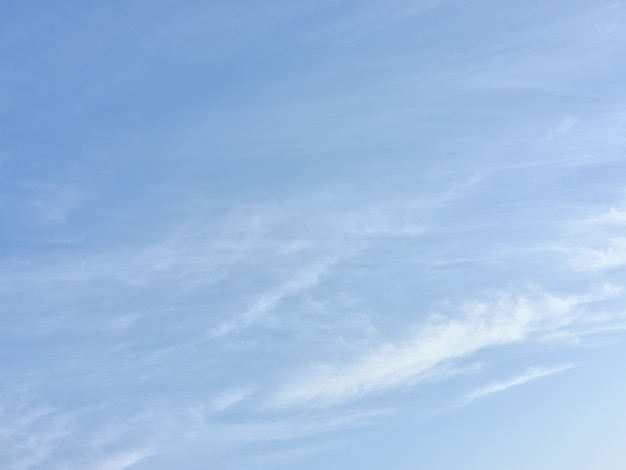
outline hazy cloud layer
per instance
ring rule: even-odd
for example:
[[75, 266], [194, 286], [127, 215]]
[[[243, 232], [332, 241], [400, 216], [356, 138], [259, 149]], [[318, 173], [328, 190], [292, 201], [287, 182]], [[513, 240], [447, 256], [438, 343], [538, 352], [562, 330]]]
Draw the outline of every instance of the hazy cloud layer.
[[[600, 454], [609, 466], [619, 449], [591, 434], [569, 435], [568, 421], [591, 419], [612, 435], [621, 435], [617, 394], [623, 387], [617, 362], [626, 324], [623, 275], [626, 267], [625, 104], [623, 78], [626, 7], [609, 2], [378, 1], [335, 0], [261, 3], [244, 0], [203, 3], [192, 0], [79, 5], [64, 1], [35, 8], [10, 2], [0, 8], [0, 54], [6, 67], [0, 88], [0, 120], [6, 136], [0, 146], [0, 467], [18, 470], [56, 469], [141, 470], [216, 468], [516, 468], [582, 468]], [[526, 437], [502, 444], [496, 420], [524, 424], [535, 383], [542, 378], [542, 399], [531, 402], [541, 411], [545, 432], [559, 433], [573, 463], [555, 462], [529, 445], [541, 433], [529, 424], [504, 429]], [[495, 410], [488, 398], [497, 395], [517, 404]], [[572, 405], [577, 393], [588, 393], [589, 411]], [[446, 450], [430, 440], [444, 434]], [[586, 461], [575, 452], [590, 448]]]

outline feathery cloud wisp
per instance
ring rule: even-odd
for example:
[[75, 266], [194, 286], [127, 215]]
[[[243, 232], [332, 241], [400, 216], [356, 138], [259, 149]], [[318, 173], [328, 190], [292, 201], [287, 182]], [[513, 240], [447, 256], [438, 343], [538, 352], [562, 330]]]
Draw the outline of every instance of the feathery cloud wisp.
[[437, 372], [437, 368], [447, 361], [464, 358], [485, 348], [516, 343], [528, 339], [531, 335], [545, 331], [554, 331], [571, 323], [578, 308], [590, 300], [584, 297], [540, 294], [535, 296], [503, 297], [493, 302], [467, 305], [459, 318], [440, 322], [423, 328], [410, 340], [396, 344], [387, 344], [365, 354], [348, 364], [325, 364], [309, 368], [281, 386], [269, 400], [269, 406], [278, 408], [307, 405], [328, 405], [340, 403], [367, 394], [411, 384]]
[[522, 385], [532, 381], [568, 370], [573, 368], [573, 365], [564, 365], [562, 366], [547, 368], [533, 368], [528, 370], [522, 374], [505, 381], [497, 382], [493, 383], [469, 393], [466, 397], [459, 401], [459, 405], [465, 405], [493, 394], [501, 392], [519, 385]]

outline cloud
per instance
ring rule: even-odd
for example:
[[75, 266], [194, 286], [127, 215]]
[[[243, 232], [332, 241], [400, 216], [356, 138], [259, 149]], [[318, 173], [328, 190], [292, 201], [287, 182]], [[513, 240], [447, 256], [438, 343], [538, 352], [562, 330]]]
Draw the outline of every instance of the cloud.
[[211, 401], [211, 410], [214, 412], [223, 412], [245, 399], [253, 393], [256, 387], [249, 385], [247, 386], [230, 389], [223, 392], [214, 397]]
[[546, 140], [552, 140], [562, 135], [570, 133], [578, 123], [578, 119], [571, 117], [566, 117], [561, 120], [557, 126], [546, 134]]
[[604, 240], [594, 245], [566, 247], [562, 249], [569, 258], [570, 262], [575, 269], [582, 271], [600, 271], [619, 268], [626, 265], [626, 237], [616, 237]]
[[465, 304], [458, 318], [442, 320], [423, 327], [409, 340], [393, 344], [385, 344], [363, 354], [350, 362], [342, 364], [320, 364], [299, 372], [291, 379], [280, 385], [268, 400], [268, 407], [279, 408], [298, 406], [325, 406], [341, 403], [369, 394], [413, 384], [431, 376], [448, 361], [463, 359], [485, 348], [514, 344], [528, 340], [536, 334], [558, 330], [572, 323], [579, 308], [587, 302], [597, 300], [598, 294], [591, 297], [575, 296], [561, 296], [539, 293], [534, 295], [504, 296], [489, 302]]
[[[567, 238], [558, 222], [608, 194], [624, 172], [597, 163], [623, 158], [626, 117], [618, 82], [610, 77], [622, 62], [624, 7], [592, 14], [596, 4], [569, 9], [500, 2], [458, 2], [419, 16], [439, 0], [345, 0], [173, 2], [141, 0], [120, 8], [88, 5], [66, 8], [17, 9], [6, 39], [17, 48], [8, 78], [13, 133], [6, 145], [24, 154], [0, 165], [4, 180], [41, 181], [36, 174], [62, 181], [92, 175], [89, 185], [37, 184], [7, 190], [0, 203], [15, 220], [30, 219], [13, 230], [8, 220], [0, 274], [3, 349], [15, 359], [5, 363], [1, 377], [35, 377], [37, 395], [52, 408], [15, 408], [0, 416], [0, 467], [91, 468], [114, 470], [152, 464], [142, 461], [154, 450], [182, 455], [189, 446], [212, 456], [228, 446], [239, 457], [264, 447], [282, 454], [278, 441], [307, 450], [316, 443], [295, 442], [378, 420], [333, 406], [466, 373], [470, 365], [508, 349], [600, 332], [623, 327], [622, 300], [605, 301], [619, 291], [614, 285], [587, 293], [590, 278], [600, 284], [626, 263], [625, 210], [616, 207]], [[553, 373], [557, 369], [531, 369], [507, 381], [495, 382], [468, 395], [471, 401]], [[560, 262], [549, 243], [556, 238], [568, 263]], [[445, 315], [426, 317], [439, 303], [447, 301]], [[75, 418], [72, 409], [98, 407]]]
[[220, 423], [212, 422], [195, 430], [195, 437], [203, 443], [211, 442], [218, 447], [236, 446], [247, 443], [275, 441], [289, 441], [369, 426], [376, 423], [381, 419], [394, 413], [395, 409], [379, 409], [357, 410], [335, 410], [331, 413], [317, 413], [310, 415], [305, 414], [289, 417], [279, 417], [273, 416], [269, 418], [252, 420], [245, 422]]
[[611, 208], [608, 212], [597, 218], [591, 221], [597, 223], [604, 225], [613, 226], [622, 226], [626, 225], [626, 210], [619, 208]]
[[27, 182], [20, 184], [20, 187], [28, 193], [28, 201], [36, 216], [37, 222], [42, 222], [46, 224], [64, 224], [72, 213], [78, 210], [84, 198], [83, 192], [76, 188], [69, 185], [60, 184], [45, 182], [46, 183]]
[[470, 393], [464, 398], [459, 401], [459, 405], [465, 405], [493, 394], [501, 392], [516, 386], [525, 384], [532, 381], [568, 370], [575, 366], [570, 365], [561, 366], [550, 368], [536, 368], [530, 369], [522, 374], [505, 381], [493, 383]]
[[26, 470], [47, 461], [50, 457], [67, 439], [72, 437], [76, 430], [75, 413], [64, 413], [46, 406], [29, 406], [22, 403], [4, 403], [0, 413], [0, 466], [17, 470]]
[[297, 466], [297, 461], [310, 456], [329, 452], [339, 450], [343, 447], [341, 442], [335, 441], [320, 444], [298, 445], [291, 445], [287, 448], [282, 450], [258, 453], [251, 457], [241, 459], [241, 463], [255, 469], [262, 468], [275, 469], [279, 464], [282, 468], [287, 465], [291, 468]]
[[221, 325], [208, 333], [212, 337], [218, 337], [239, 330], [252, 324], [258, 321], [267, 315], [285, 298], [299, 294], [316, 286], [324, 276], [328, 274], [333, 266], [339, 262], [342, 256], [336, 256], [334, 257], [327, 257], [318, 261], [297, 273], [287, 280], [275, 286], [267, 292], [259, 296], [243, 314]]
[[92, 464], [91, 469], [94, 470], [125, 470], [130, 468], [137, 463], [155, 454], [154, 450], [146, 448], [137, 449], [120, 452], [110, 456], [105, 457], [98, 461]]
[[591, 272], [599, 272], [619, 268], [626, 265], [626, 237], [622, 236], [623, 228], [626, 224], [626, 211], [621, 207], [613, 207], [599, 215], [584, 217], [570, 223], [571, 236], [556, 247], [556, 251], [564, 255], [570, 266], [576, 271]]
[[343, 38], [341, 44], [349, 44], [364, 39], [373, 34], [379, 33], [384, 30], [394, 26], [415, 16], [446, 2], [446, 0], [427, 0], [415, 1], [397, 0], [393, 2], [379, 1], [373, 1], [363, 2], [359, 9], [349, 17], [343, 18], [337, 25], [334, 32]]
[[174, 429], [164, 417], [165, 413], [141, 413], [136, 410], [123, 416], [109, 402], [88, 406], [75, 405], [69, 408], [60, 404], [56, 406], [44, 405], [36, 396], [41, 388], [17, 381], [10, 384], [8, 392], [0, 394], [0, 468], [14, 470], [29, 470], [41, 468], [60, 470], [71, 468], [86, 468], [92, 470], [125, 470], [141, 460], [155, 453], [152, 443], [168, 429]]

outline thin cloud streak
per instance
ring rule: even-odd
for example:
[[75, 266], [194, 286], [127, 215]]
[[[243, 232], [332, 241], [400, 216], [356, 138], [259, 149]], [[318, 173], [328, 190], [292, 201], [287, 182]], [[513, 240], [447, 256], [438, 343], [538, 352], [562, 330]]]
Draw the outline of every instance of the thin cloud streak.
[[532, 381], [566, 371], [576, 367], [572, 365], [564, 365], [551, 368], [535, 368], [527, 370], [526, 372], [511, 379], [505, 381], [493, 383], [470, 393], [464, 398], [458, 402], [458, 406], [464, 406], [489, 396]]
[[157, 453], [152, 449], [146, 448], [140, 448], [138, 449], [121, 452], [111, 456], [106, 457], [99, 461], [92, 464], [91, 468], [94, 470], [126, 470], [131, 468], [136, 464]]
[[224, 324], [209, 332], [209, 337], [219, 337], [242, 329], [262, 319], [266, 316], [284, 299], [303, 292], [316, 286], [324, 276], [328, 275], [332, 267], [340, 261], [341, 257], [335, 257], [322, 260], [296, 274], [293, 278], [276, 286], [269, 292], [262, 295], [240, 316]]
[[211, 401], [211, 410], [214, 412], [221, 413], [234, 406], [248, 397], [255, 391], [255, 387], [251, 385], [243, 387], [235, 388], [227, 390], [214, 397]]

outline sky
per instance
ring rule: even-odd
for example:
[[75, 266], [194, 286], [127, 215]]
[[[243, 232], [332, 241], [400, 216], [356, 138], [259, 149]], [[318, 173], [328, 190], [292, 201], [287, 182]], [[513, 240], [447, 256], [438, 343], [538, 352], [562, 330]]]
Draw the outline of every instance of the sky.
[[93, 2], [3, 0], [0, 9], [0, 468], [10, 470], [179, 470], [232, 469], [375, 470], [624, 469], [626, 464], [626, 376], [623, 361], [626, 351], [626, 2], [602, 0], [297, 0], [149, 0]]

